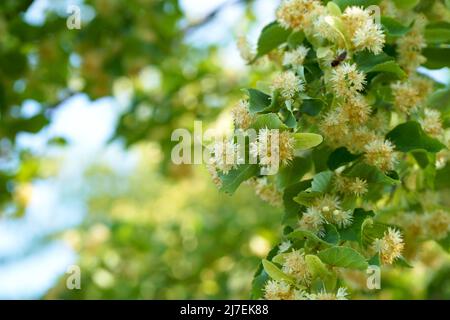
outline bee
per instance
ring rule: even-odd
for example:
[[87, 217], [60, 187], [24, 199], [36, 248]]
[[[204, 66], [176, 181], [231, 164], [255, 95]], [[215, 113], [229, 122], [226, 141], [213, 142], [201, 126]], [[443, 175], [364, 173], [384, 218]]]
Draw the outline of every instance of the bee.
[[347, 55], [347, 53], [346, 51], [342, 51], [331, 63], [332, 68], [333, 67], [336, 67], [342, 62], [346, 59]]

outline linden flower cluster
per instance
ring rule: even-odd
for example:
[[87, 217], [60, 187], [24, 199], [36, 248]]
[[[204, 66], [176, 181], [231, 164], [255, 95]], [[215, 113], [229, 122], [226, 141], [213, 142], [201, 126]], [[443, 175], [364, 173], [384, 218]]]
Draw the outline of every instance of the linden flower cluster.
[[397, 161], [396, 153], [394, 151], [395, 146], [388, 140], [377, 139], [373, 141], [366, 145], [365, 150], [365, 161], [370, 164], [376, 167], [385, 172], [393, 170], [395, 165]]
[[318, 0], [284, 0], [281, 4], [276, 13], [277, 20], [281, 25], [287, 29], [291, 28], [295, 30], [310, 30], [313, 25], [314, 19], [323, 9], [323, 7]]
[[364, 97], [360, 95], [356, 95], [351, 99], [349, 99], [342, 104], [342, 112], [347, 120], [348, 121], [353, 124], [362, 125], [367, 122], [372, 111], [371, 108]]
[[414, 238], [419, 239], [429, 239], [440, 240], [445, 239], [448, 235], [450, 231], [450, 214], [443, 210], [436, 210], [436, 211], [423, 214], [410, 213], [402, 215], [400, 219], [398, 219], [399, 224], [407, 231], [407, 235]]
[[380, 259], [383, 264], [393, 264], [394, 260], [400, 257], [404, 247], [403, 239], [401, 233], [397, 230], [389, 227], [387, 231], [386, 231], [381, 239], [375, 239], [373, 246], [374, 250], [379, 253]]
[[333, 293], [322, 290], [317, 293], [313, 293], [309, 294], [303, 290], [299, 290], [294, 288], [287, 283], [283, 281], [269, 280], [266, 285], [264, 289], [264, 298], [268, 300], [347, 300], [348, 296], [347, 289], [343, 287], [339, 287], [336, 293]]
[[420, 120], [421, 125], [425, 132], [434, 137], [440, 137], [443, 133], [443, 126], [441, 118], [441, 114], [438, 110], [426, 108], [425, 107], [423, 116]]
[[256, 195], [257, 195], [264, 201], [276, 207], [280, 207], [282, 204], [282, 195], [279, 190], [277, 190], [275, 186], [271, 183], [269, 183], [266, 177], [262, 178], [257, 178], [250, 180], [250, 184], [254, 187]]
[[[283, 281], [269, 280], [266, 285], [264, 291], [265, 293], [264, 297], [268, 300], [296, 300], [297, 290], [293, 290], [289, 284]], [[303, 293], [298, 292], [301, 294]]]
[[318, 293], [309, 295], [309, 300], [347, 300], [348, 296], [347, 289], [343, 287], [339, 287], [336, 293], [331, 293], [324, 290], [323, 290]]
[[332, 42], [338, 42], [348, 46], [346, 38], [350, 39], [353, 50], [358, 51], [367, 50], [377, 54], [381, 52], [385, 42], [385, 36], [380, 25], [376, 23], [368, 10], [359, 7], [351, 6], [346, 9], [340, 18], [338, 17], [326, 7], [316, 0], [284, 0], [277, 11], [277, 20], [284, 28], [291, 28], [295, 30], [302, 30], [306, 33], [319, 39], [325, 39]]
[[303, 80], [297, 77], [293, 71], [287, 71], [276, 75], [272, 82], [272, 90], [280, 90], [281, 95], [284, 99], [289, 100], [293, 99], [298, 92], [304, 91], [304, 85]]
[[425, 39], [424, 34], [425, 27], [427, 23], [426, 18], [422, 15], [416, 15], [414, 20], [414, 24], [412, 30], [405, 35], [397, 40], [397, 52], [399, 57], [398, 60], [399, 65], [409, 74], [414, 73], [417, 68], [421, 65], [426, 62], [426, 58], [422, 54], [422, 49], [426, 48], [426, 43]]
[[285, 254], [284, 259], [282, 266], [282, 271], [286, 274], [293, 277], [298, 283], [307, 284], [310, 282], [311, 275], [308, 267], [306, 262], [304, 253], [299, 250], [295, 250]]
[[246, 37], [244, 36], [239, 36], [237, 40], [237, 47], [239, 51], [239, 53], [242, 59], [248, 63], [249, 63], [255, 58], [255, 54], [254, 50], [249, 43]]
[[336, 191], [343, 194], [352, 194], [358, 196], [362, 196], [368, 192], [368, 186], [367, 181], [358, 177], [354, 178], [347, 177], [339, 175], [335, 176], [334, 184]]
[[450, 217], [449, 213], [442, 210], [435, 211], [437, 212], [429, 213], [425, 214], [424, 219], [424, 224], [426, 227], [426, 235], [432, 239], [439, 240], [446, 238], [450, 230]]
[[253, 118], [249, 111], [249, 104], [247, 100], [241, 99], [233, 108], [231, 111], [231, 114], [236, 128], [243, 129], [248, 129], [253, 122]]
[[216, 187], [220, 189], [222, 186], [222, 182], [218, 174], [217, 169], [213, 164], [207, 164], [207, 169], [210, 175], [212, 180]]
[[347, 28], [349, 34], [355, 50], [360, 51], [365, 49], [376, 54], [381, 53], [385, 42], [385, 36], [380, 25], [374, 22], [374, 20], [368, 10], [358, 7], [347, 7], [342, 16], [343, 23]]
[[333, 69], [330, 80], [333, 90], [337, 97], [348, 98], [350, 99], [356, 95], [364, 89], [365, 82], [365, 74], [358, 70], [356, 64], [351, 64], [345, 61], [344, 63]]
[[229, 139], [223, 139], [215, 143], [212, 148], [212, 154], [209, 165], [226, 174], [231, 170], [237, 168], [238, 164], [243, 162], [244, 160], [241, 158], [239, 150], [239, 145], [235, 143]]
[[286, 131], [271, 130], [266, 128], [259, 130], [258, 134], [257, 141], [251, 142], [249, 147], [251, 156], [255, 159], [259, 159], [258, 163], [263, 167], [267, 168], [279, 164], [279, 163], [287, 165], [294, 157], [294, 139], [291, 133]]
[[407, 82], [396, 82], [391, 85], [392, 90], [394, 98], [394, 104], [398, 109], [400, 111], [409, 114], [417, 110], [421, 101], [421, 97], [419, 93], [416, 89], [411, 83]]
[[313, 232], [320, 236], [323, 234], [323, 225], [326, 223], [331, 223], [336, 225], [340, 228], [345, 228], [352, 224], [353, 220], [353, 215], [351, 210], [343, 210], [339, 199], [331, 195], [327, 194], [315, 200], [313, 206], [307, 208], [303, 214], [299, 222], [300, 228]]
[[291, 51], [287, 51], [284, 53], [283, 60], [283, 65], [286, 66], [290, 66], [297, 67], [303, 65], [305, 59], [310, 49], [302, 45], [299, 46], [299, 47]]

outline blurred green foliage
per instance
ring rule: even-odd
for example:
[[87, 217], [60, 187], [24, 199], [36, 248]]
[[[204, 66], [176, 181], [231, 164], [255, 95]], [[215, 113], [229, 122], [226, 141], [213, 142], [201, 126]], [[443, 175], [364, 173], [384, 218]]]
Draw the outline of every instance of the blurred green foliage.
[[[212, 45], [200, 45], [187, 44], [185, 38], [187, 31], [191, 32], [202, 25], [202, 21], [190, 28], [177, 0], [136, 0], [130, 1], [108, 0], [84, 0], [81, 14], [82, 22], [81, 30], [69, 30], [66, 25], [67, 13], [56, 10], [48, 10], [44, 24], [31, 25], [25, 21], [24, 14], [34, 4], [32, 0], [5, 0], [0, 3], [0, 107], [0, 160], [6, 160], [16, 157], [23, 158], [22, 150], [16, 150], [15, 143], [17, 135], [24, 132], [37, 133], [51, 121], [55, 109], [78, 92], [86, 93], [92, 99], [129, 92], [124, 110], [117, 125], [113, 139], [119, 139], [129, 146], [140, 141], [156, 141], [162, 145], [166, 158], [161, 167], [166, 170], [172, 144], [169, 138], [173, 129], [187, 124], [191, 125], [194, 119], [210, 120], [240, 92], [238, 82], [242, 79], [222, 68], [217, 56], [217, 48]], [[14, 167], [0, 166], [0, 208], [11, 198], [17, 188], [17, 175], [26, 162], [20, 161]], [[22, 103], [31, 99], [41, 104], [39, 110], [31, 116], [23, 112]], [[91, 20], [85, 21], [89, 14], [83, 14], [90, 11], [94, 13]], [[51, 137], [49, 143], [56, 141], [61, 137]]]
[[281, 211], [261, 202], [249, 187], [244, 187], [239, 195], [232, 198], [216, 190], [204, 168], [183, 167], [185, 178], [176, 180], [168, 179], [156, 170], [157, 162], [150, 164], [148, 159], [155, 159], [154, 150], [144, 152], [137, 170], [125, 178], [112, 172], [106, 167], [93, 167], [86, 178], [88, 184], [93, 189], [90, 204], [90, 215], [80, 229], [66, 232], [62, 237], [81, 253], [79, 264], [81, 269], [81, 290], [66, 290], [67, 275], [62, 276], [59, 285], [48, 293], [47, 298], [82, 299], [103, 299], [107, 298], [140, 299], [248, 299], [253, 274], [260, 257], [265, 256], [281, 231], [273, 228], [281, 219]]

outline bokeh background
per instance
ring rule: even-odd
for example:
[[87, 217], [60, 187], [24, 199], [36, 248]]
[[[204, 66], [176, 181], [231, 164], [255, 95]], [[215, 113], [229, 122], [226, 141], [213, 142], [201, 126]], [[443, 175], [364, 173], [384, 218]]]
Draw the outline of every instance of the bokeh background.
[[[170, 162], [171, 132], [176, 128], [193, 128], [194, 120], [202, 120], [205, 126], [225, 130], [230, 128], [229, 108], [241, 97], [241, 89], [265, 82], [272, 70], [264, 62], [251, 69], [240, 59], [236, 43], [237, 36], [245, 36], [254, 44], [262, 27], [273, 20], [278, 0], [1, 0], [0, 5], [0, 298], [51, 299], [240, 299], [249, 297], [252, 277], [260, 260], [276, 242], [280, 235], [281, 210], [263, 203], [246, 184], [232, 197], [218, 193], [204, 166], [175, 166]], [[440, 253], [429, 256], [433, 272], [426, 266], [386, 279], [387, 298], [450, 297], [450, 276], [448, 255]], [[69, 30], [66, 25], [68, 5], [78, 5], [81, 10], [81, 30]], [[81, 267], [81, 290], [66, 289], [67, 270], [73, 264]], [[449, 73], [447, 69], [432, 72], [421, 70], [448, 85]], [[439, 248], [430, 247], [431, 254]]]

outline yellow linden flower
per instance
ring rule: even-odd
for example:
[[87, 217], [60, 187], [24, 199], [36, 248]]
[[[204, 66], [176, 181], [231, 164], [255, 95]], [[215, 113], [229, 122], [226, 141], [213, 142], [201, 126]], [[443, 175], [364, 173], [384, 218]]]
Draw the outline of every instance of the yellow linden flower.
[[294, 298], [294, 292], [291, 288], [290, 285], [283, 281], [269, 280], [266, 284], [264, 290], [264, 298], [268, 300], [293, 300]]
[[311, 207], [307, 208], [306, 212], [304, 212], [299, 222], [299, 225], [301, 229], [305, 229], [306, 230], [311, 231], [317, 234], [321, 234], [323, 232], [322, 227], [324, 223], [324, 219], [321, 213], [317, 208]]
[[276, 207], [280, 207], [282, 204], [282, 193], [278, 190], [276, 188], [273, 184], [269, 183], [268, 182], [266, 178], [261, 178], [259, 179], [255, 179], [254, 181], [255, 193], [264, 201]]
[[383, 238], [379, 239], [375, 239], [374, 244], [373, 242], [373, 247], [375, 251], [379, 253], [381, 262], [384, 264], [393, 264], [394, 260], [400, 257], [402, 252], [404, 248], [404, 244], [403, 239], [401, 233], [397, 230], [392, 228], [388, 228], [388, 229], [384, 234]]
[[295, 30], [302, 30], [306, 29], [311, 28], [313, 21], [314, 13], [321, 5], [319, 1], [315, 0], [284, 0], [281, 4], [276, 13], [277, 20], [285, 29], [291, 28]]
[[388, 140], [376, 139], [378, 140], [373, 141], [366, 145], [365, 150], [365, 161], [369, 164], [374, 166], [385, 172], [394, 169], [394, 166], [397, 161], [396, 155], [394, 152], [394, 145]]
[[253, 118], [249, 111], [249, 105], [248, 101], [241, 99], [237, 104], [231, 111], [231, 114], [233, 118], [236, 127], [239, 128], [244, 129], [248, 129], [252, 123], [253, 122]]
[[366, 84], [365, 75], [364, 73], [358, 70], [356, 64], [351, 64], [347, 62], [344, 62], [332, 70], [330, 80], [333, 90], [338, 97], [352, 97], [357, 94], [364, 89], [364, 85]]
[[304, 91], [304, 84], [302, 80], [296, 76], [294, 72], [290, 71], [286, 71], [277, 75], [273, 80], [272, 85], [272, 90], [280, 90], [281, 96], [287, 100], [291, 99], [299, 92]]
[[306, 262], [304, 254], [298, 250], [293, 251], [288, 253], [284, 256], [284, 261], [282, 265], [282, 271], [287, 274], [291, 276], [301, 283], [307, 283], [310, 281], [311, 275], [309, 271], [308, 266]]

